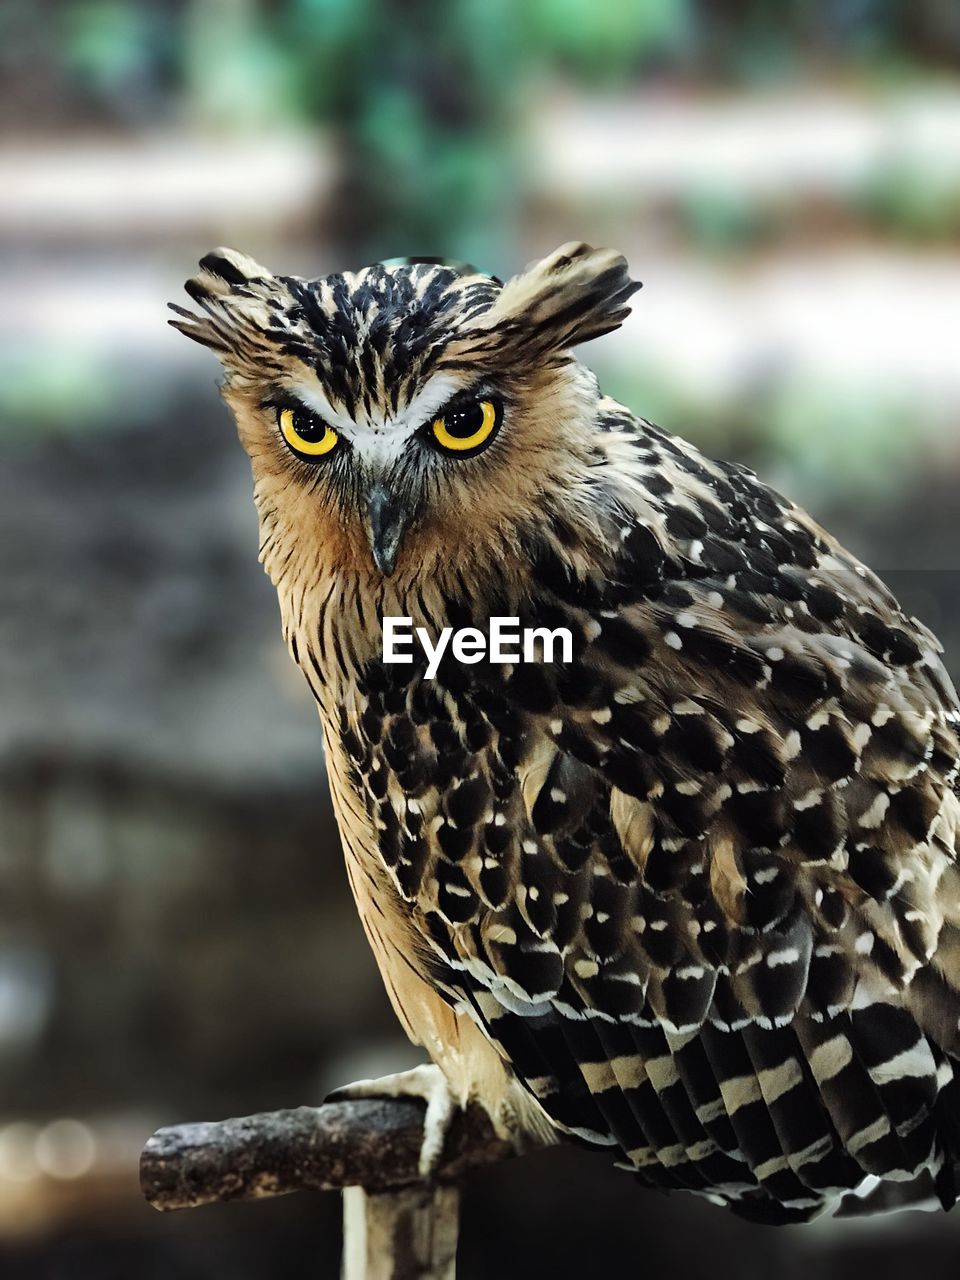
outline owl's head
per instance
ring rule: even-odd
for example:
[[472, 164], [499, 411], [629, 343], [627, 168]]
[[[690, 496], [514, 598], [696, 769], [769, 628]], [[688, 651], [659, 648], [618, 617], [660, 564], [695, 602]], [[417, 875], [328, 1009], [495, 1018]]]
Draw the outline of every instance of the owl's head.
[[175, 307], [174, 328], [217, 352], [226, 372], [222, 390], [252, 463], [270, 571], [276, 577], [280, 558], [269, 547], [299, 548], [313, 563], [341, 571], [403, 576], [431, 571], [444, 555], [465, 561], [502, 558], [553, 494], [575, 509], [579, 492], [587, 493], [596, 456], [596, 381], [571, 358], [570, 348], [620, 326], [635, 284], [621, 255], [574, 242], [504, 284], [468, 267], [415, 259], [311, 280], [274, 274], [237, 252], [223, 248], [206, 256], [186, 288], [198, 310]]

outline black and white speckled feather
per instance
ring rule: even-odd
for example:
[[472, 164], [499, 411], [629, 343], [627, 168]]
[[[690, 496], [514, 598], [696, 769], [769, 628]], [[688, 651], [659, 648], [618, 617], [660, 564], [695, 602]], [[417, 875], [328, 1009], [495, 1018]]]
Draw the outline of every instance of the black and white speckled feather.
[[[381, 912], [401, 912], [412, 939], [406, 959], [448, 1006], [472, 1019], [556, 1129], [612, 1152], [647, 1185], [694, 1190], [764, 1221], [805, 1221], [871, 1180], [898, 1181], [949, 1206], [956, 1198], [960, 972], [960, 882], [957, 870], [958, 703], [933, 636], [900, 608], [883, 584], [806, 515], [741, 467], [717, 462], [603, 396], [568, 347], [620, 324], [632, 288], [622, 259], [571, 245], [508, 285], [438, 267], [381, 268], [306, 285], [214, 257], [193, 293], [205, 315], [178, 322], [187, 334], [222, 349], [234, 322], [233, 407], [243, 422], [245, 386], [307, 361], [333, 402], [369, 419], [409, 402], [432, 376], [499, 386], [507, 407], [502, 440], [455, 476], [456, 512], [418, 505], [418, 540], [393, 579], [357, 569], [335, 534], [312, 546], [281, 463], [257, 479], [267, 565], [279, 589], [287, 637], [320, 705], [332, 761], [343, 760], [341, 819], [347, 847], [375, 849], [364, 864]], [[382, 613], [405, 614], [435, 634], [443, 625], [486, 627], [492, 613], [572, 631], [575, 651], [569, 664], [461, 665], [448, 655], [431, 681], [422, 662], [388, 667], [378, 657]]]

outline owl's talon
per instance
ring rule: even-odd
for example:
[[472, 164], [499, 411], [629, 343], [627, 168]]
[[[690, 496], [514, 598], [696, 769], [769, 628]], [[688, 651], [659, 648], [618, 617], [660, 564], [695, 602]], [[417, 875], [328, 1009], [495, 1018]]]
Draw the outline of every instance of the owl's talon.
[[325, 1101], [330, 1102], [354, 1100], [413, 1097], [426, 1102], [426, 1112], [423, 1123], [423, 1136], [418, 1163], [419, 1174], [425, 1178], [430, 1176], [438, 1163], [457, 1105], [444, 1076], [435, 1064], [422, 1064], [414, 1068], [375, 1079], [360, 1080], [338, 1088], [327, 1095]]

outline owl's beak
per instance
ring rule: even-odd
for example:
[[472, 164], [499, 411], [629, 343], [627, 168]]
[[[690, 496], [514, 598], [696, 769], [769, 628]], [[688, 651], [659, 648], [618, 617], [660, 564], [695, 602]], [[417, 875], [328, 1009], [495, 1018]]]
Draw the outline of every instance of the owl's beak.
[[410, 515], [381, 483], [374, 483], [368, 489], [366, 495], [368, 536], [374, 561], [378, 570], [386, 576], [390, 576], [394, 571], [397, 553], [404, 533], [409, 523]]

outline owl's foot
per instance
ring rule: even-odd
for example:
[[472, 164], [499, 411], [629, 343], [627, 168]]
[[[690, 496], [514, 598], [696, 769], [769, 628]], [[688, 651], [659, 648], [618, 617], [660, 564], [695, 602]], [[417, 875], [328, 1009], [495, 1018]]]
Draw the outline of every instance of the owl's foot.
[[412, 1097], [421, 1099], [427, 1104], [423, 1125], [423, 1136], [418, 1165], [421, 1176], [428, 1178], [439, 1160], [449, 1128], [458, 1104], [451, 1093], [446, 1079], [435, 1064], [423, 1064], [402, 1072], [391, 1074], [377, 1079], [361, 1080], [336, 1089], [326, 1097], [326, 1101], [338, 1101]]

